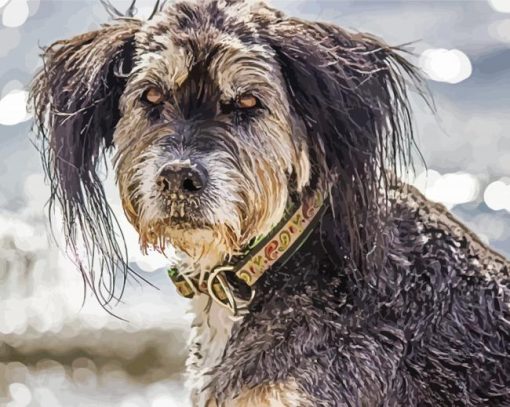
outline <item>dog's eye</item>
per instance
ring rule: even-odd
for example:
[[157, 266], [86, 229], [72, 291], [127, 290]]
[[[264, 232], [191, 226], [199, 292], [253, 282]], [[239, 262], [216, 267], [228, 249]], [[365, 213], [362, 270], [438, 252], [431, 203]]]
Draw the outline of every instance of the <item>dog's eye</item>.
[[229, 114], [233, 112], [249, 111], [257, 109], [263, 107], [259, 99], [251, 94], [245, 94], [225, 102], [220, 102], [220, 107], [223, 114]]
[[237, 106], [241, 109], [250, 109], [261, 106], [260, 105], [259, 101], [255, 96], [249, 94], [243, 95], [242, 95], [237, 98]]
[[156, 87], [149, 87], [144, 93], [142, 97], [143, 100], [153, 105], [158, 105], [162, 103], [164, 99], [164, 94], [162, 90], [160, 88]]

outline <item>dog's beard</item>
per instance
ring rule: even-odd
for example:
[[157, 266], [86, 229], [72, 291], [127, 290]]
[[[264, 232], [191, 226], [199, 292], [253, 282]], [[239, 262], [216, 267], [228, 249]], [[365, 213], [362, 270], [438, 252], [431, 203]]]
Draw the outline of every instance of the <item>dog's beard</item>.
[[157, 149], [151, 149], [140, 157], [139, 164], [132, 166], [135, 170], [131, 178], [119, 177], [119, 182], [124, 208], [129, 218], [139, 233], [142, 250], [154, 249], [162, 252], [169, 244], [184, 253], [197, 263], [206, 258], [215, 258], [218, 262], [224, 259], [241, 253], [253, 238], [266, 235], [283, 216], [289, 195], [288, 175], [284, 168], [280, 168], [274, 163], [246, 153], [243, 157], [232, 157], [223, 152], [213, 152], [198, 158], [207, 169], [209, 176], [208, 184], [200, 195], [188, 197], [180, 196], [170, 197], [160, 192], [154, 182], [158, 171], [168, 158], [163, 156]]

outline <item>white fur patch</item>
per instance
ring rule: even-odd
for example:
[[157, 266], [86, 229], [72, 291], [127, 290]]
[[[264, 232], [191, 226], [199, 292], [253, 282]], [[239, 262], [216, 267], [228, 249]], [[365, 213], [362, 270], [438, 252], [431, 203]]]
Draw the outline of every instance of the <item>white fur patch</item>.
[[192, 306], [195, 317], [193, 321], [190, 343], [190, 354], [187, 361], [188, 379], [187, 384], [191, 391], [195, 406], [206, 406], [211, 396], [207, 390], [203, 390], [209, 382], [211, 376], [209, 374], [217, 365], [220, 361], [230, 335], [234, 322], [229, 311], [213, 302], [207, 311], [209, 299], [206, 295], [198, 295], [192, 299]]

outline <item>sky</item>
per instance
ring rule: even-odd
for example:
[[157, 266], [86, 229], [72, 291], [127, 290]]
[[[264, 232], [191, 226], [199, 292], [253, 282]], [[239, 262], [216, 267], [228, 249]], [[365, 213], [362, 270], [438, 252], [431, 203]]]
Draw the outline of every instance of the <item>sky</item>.
[[[406, 0], [398, 1], [376, 0], [327, 1], [323, 0], [275, 0], [270, 3], [288, 14], [308, 19], [332, 22], [350, 30], [372, 33], [392, 45], [406, 45], [413, 62], [422, 69], [436, 106], [436, 113], [432, 113], [417, 97], [412, 97], [417, 133], [417, 142], [426, 164], [426, 168], [417, 160], [415, 173], [406, 175], [406, 179], [418, 186], [429, 199], [445, 204], [460, 219], [497, 250], [510, 256], [510, 0]], [[123, 220], [132, 262], [158, 289], [143, 285], [131, 284], [116, 312], [130, 321], [126, 323], [107, 315], [89, 298], [83, 306], [82, 280], [59, 250], [49, 242], [44, 206], [49, 195], [31, 132], [31, 116], [25, 107], [28, 85], [35, 72], [41, 67], [41, 47], [97, 27], [108, 20], [108, 15], [97, 0], [0, 0], [0, 214], [0, 320], [0, 335], [11, 344], [26, 343], [29, 349], [40, 350], [41, 339], [67, 332], [67, 338], [106, 330], [146, 333], [144, 341], [154, 340], [153, 330], [162, 329], [166, 334], [176, 327], [185, 333], [189, 319], [184, 313], [185, 301], [177, 297], [165, 274], [166, 258], [157, 255], [143, 256], [137, 248], [137, 237], [129, 224]], [[106, 394], [91, 402], [72, 390], [72, 382], [86, 383], [96, 389], [100, 387], [91, 377], [102, 377], [103, 367], [99, 362], [79, 360], [68, 365], [53, 355], [56, 365], [46, 364], [41, 373], [33, 366], [21, 367], [17, 360], [2, 361], [0, 352], [0, 398], [12, 407], [34, 405], [35, 395], [41, 404], [55, 406], [77, 400], [83, 405], [119, 405], [123, 407], [151, 405], [171, 405], [176, 396], [161, 390], [168, 382], [152, 379], [151, 385], [142, 389], [127, 379], [108, 379], [105, 383], [129, 383], [126, 397], [108, 401]], [[106, 190], [122, 219], [122, 214], [113, 180], [109, 177]], [[149, 16], [153, 0], [138, 2], [139, 16]], [[129, 1], [111, 1], [118, 9], [127, 9]], [[60, 372], [55, 382], [45, 380], [56, 369]], [[56, 391], [65, 381], [67, 390]], [[123, 371], [121, 367], [105, 372]], [[81, 387], [84, 395], [90, 387]]]

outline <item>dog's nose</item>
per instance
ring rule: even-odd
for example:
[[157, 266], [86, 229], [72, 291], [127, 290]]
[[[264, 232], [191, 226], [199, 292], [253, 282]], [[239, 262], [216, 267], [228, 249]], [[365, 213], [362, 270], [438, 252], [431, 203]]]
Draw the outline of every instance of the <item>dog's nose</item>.
[[160, 171], [157, 180], [158, 187], [163, 192], [181, 194], [197, 194], [206, 186], [207, 180], [207, 172], [202, 166], [196, 163], [193, 163], [188, 160], [186, 161], [173, 163], [165, 165]]

